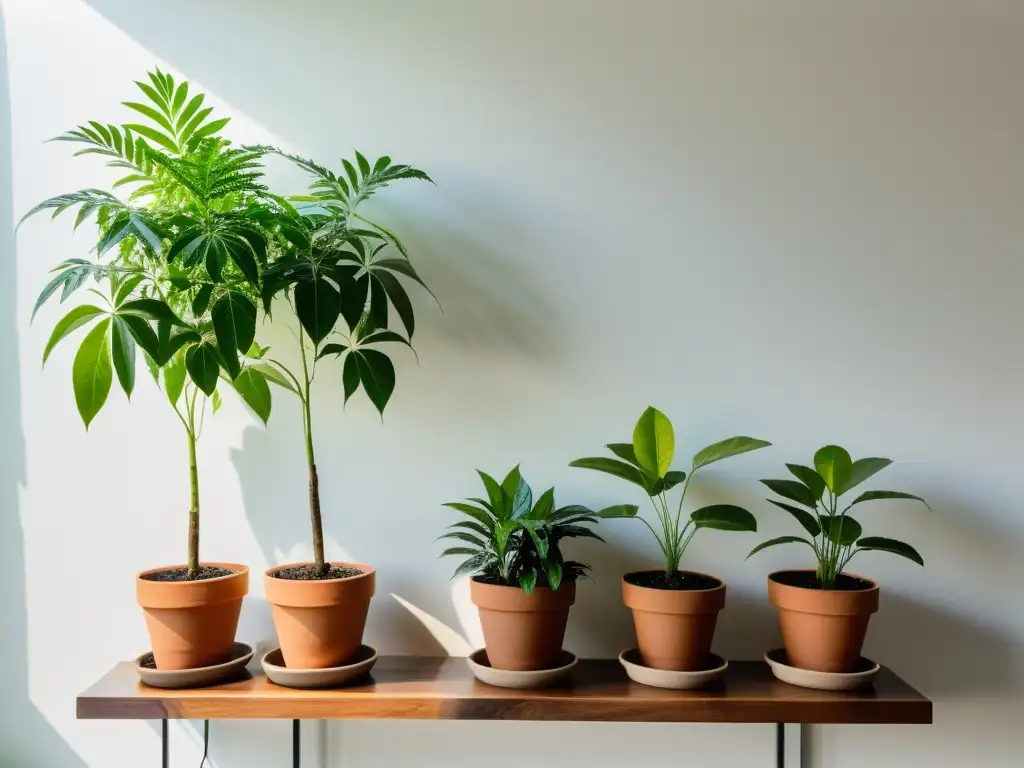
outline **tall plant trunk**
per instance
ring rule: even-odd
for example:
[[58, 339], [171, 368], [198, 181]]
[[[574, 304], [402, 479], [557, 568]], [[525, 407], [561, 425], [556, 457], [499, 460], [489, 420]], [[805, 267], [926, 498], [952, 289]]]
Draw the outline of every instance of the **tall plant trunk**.
[[319, 490], [318, 475], [315, 460], [313, 441], [310, 397], [311, 379], [307, 363], [304, 338], [300, 324], [299, 338], [303, 370], [304, 388], [302, 397], [304, 434], [308, 468], [308, 484], [310, 515], [313, 538], [314, 560], [314, 568], [318, 576], [325, 576], [330, 569], [325, 560]]
[[193, 432], [188, 430], [189, 466], [190, 495], [188, 550], [188, 577], [193, 580], [198, 573], [199, 567], [199, 494], [196, 452], [196, 440]]

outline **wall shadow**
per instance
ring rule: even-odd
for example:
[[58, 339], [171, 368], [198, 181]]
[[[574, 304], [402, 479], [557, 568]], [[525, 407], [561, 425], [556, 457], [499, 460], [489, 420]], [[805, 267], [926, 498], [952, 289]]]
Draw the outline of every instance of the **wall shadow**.
[[25, 449], [20, 415], [21, 405], [19, 370], [17, 273], [13, 210], [11, 136], [11, 104], [4, 13], [0, 6], [0, 314], [0, 358], [5, 362], [0, 368], [0, 435], [3, 441], [0, 453], [0, 613], [2, 617], [0, 674], [4, 715], [0, 719], [0, 765], [22, 768], [86, 768], [84, 763], [31, 701], [28, 682], [29, 667], [24, 534], [20, 520], [19, 489], [25, 478]]

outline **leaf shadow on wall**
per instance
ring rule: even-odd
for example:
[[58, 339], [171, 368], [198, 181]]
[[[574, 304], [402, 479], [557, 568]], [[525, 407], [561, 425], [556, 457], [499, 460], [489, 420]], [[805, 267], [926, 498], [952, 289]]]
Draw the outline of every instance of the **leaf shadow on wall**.
[[16, 297], [16, 251], [12, 213], [11, 117], [6, 45], [6, 27], [0, 10], [0, 270], [0, 310], [3, 316], [0, 325], [0, 355], [5, 362], [0, 368], [0, 435], [3, 439], [0, 466], [0, 608], [3, 621], [0, 660], [0, 677], [3, 681], [3, 716], [0, 720], [0, 766], [62, 768], [85, 768], [85, 764], [40, 712], [31, 699], [28, 683], [29, 657], [25, 545], [19, 510], [19, 487], [25, 480], [25, 452], [20, 413], [21, 409], [16, 312], [20, 309]]

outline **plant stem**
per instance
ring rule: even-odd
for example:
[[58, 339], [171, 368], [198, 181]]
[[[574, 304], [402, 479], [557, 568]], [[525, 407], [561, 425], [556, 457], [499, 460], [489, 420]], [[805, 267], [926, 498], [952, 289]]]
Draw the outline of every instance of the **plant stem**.
[[303, 376], [303, 389], [302, 398], [304, 435], [308, 469], [308, 484], [310, 513], [313, 537], [314, 563], [316, 572], [321, 575], [325, 574], [329, 567], [325, 561], [317, 468], [316, 467], [312, 433], [311, 405], [310, 400], [311, 379], [306, 354], [304, 333], [300, 324], [299, 337]]
[[188, 579], [195, 579], [199, 569], [199, 493], [195, 435], [193, 429], [187, 429], [189, 457], [190, 500], [188, 546]]

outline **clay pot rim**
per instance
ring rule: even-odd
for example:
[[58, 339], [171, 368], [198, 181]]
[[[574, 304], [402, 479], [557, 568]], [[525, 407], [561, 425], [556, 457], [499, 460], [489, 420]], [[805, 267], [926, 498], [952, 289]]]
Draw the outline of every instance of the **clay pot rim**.
[[853, 573], [843, 572], [843, 575], [871, 583], [870, 587], [863, 589], [832, 589], [828, 590], [811, 588], [792, 585], [778, 581], [775, 577], [781, 574], [796, 573], [816, 573], [816, 569], [802, 568], [795, 568], [791, 569], [784, 569], [773, 572], [768, 575], [768, 580], [782, 588], [817, 594], [827, 594], [860, 595], [880, 591], [880, 583], [876, 580]]
[[640, 585], [627, 581], [627, 577], [638, 574], [651, 573], [664, 573], [664, 569], [646, 569], [628, 572], [622, 576], [622, 583], [634, 589], [647, 590], [658, 593], [697, 594], [706, 594], [725, 589], [726, 585], [723, 579], [714, 575], [703, 572], [686, 569], [681, 569], [680, 573], [695, 575], [713, 579], [718, 582], [716, 586], [710, 587], [706, 589], [697, 589], [681, 590], [665, 589]]
[[187, 568], [187, 564], [173, 564], [144, 570], [136, 573], [136, 581], [145, 582], [147, 586], [151, 585], [155, 589], [162, 589], [175, 586], [201, 584], [217, 584], [249, 574], [249, 567], [243, 564], [224, 562], [202, 561], [199, 567], [217, 567], [231, 570], [232, 573], [222, 576], [206, 579], [178, 581], [162, 581], [144, 578], [148, 575], [183, 568]]
[[362, 563], [347, 561], [328, 561], [328, 565], [340, 567], [358, 568], [361, 573], [341, 578], [308, 580], [294, 579], [282, 579], [277, 576], [278, 572], [285, 569], [312, 565], [312, 561], [302, 561], [277, 565], [267, 569], [264, 574], [266, 578], [272, 579], [291, 584], [300, 584], [329, 585], [355, 581], [366, 577], [375, 574], [375, 568]]

